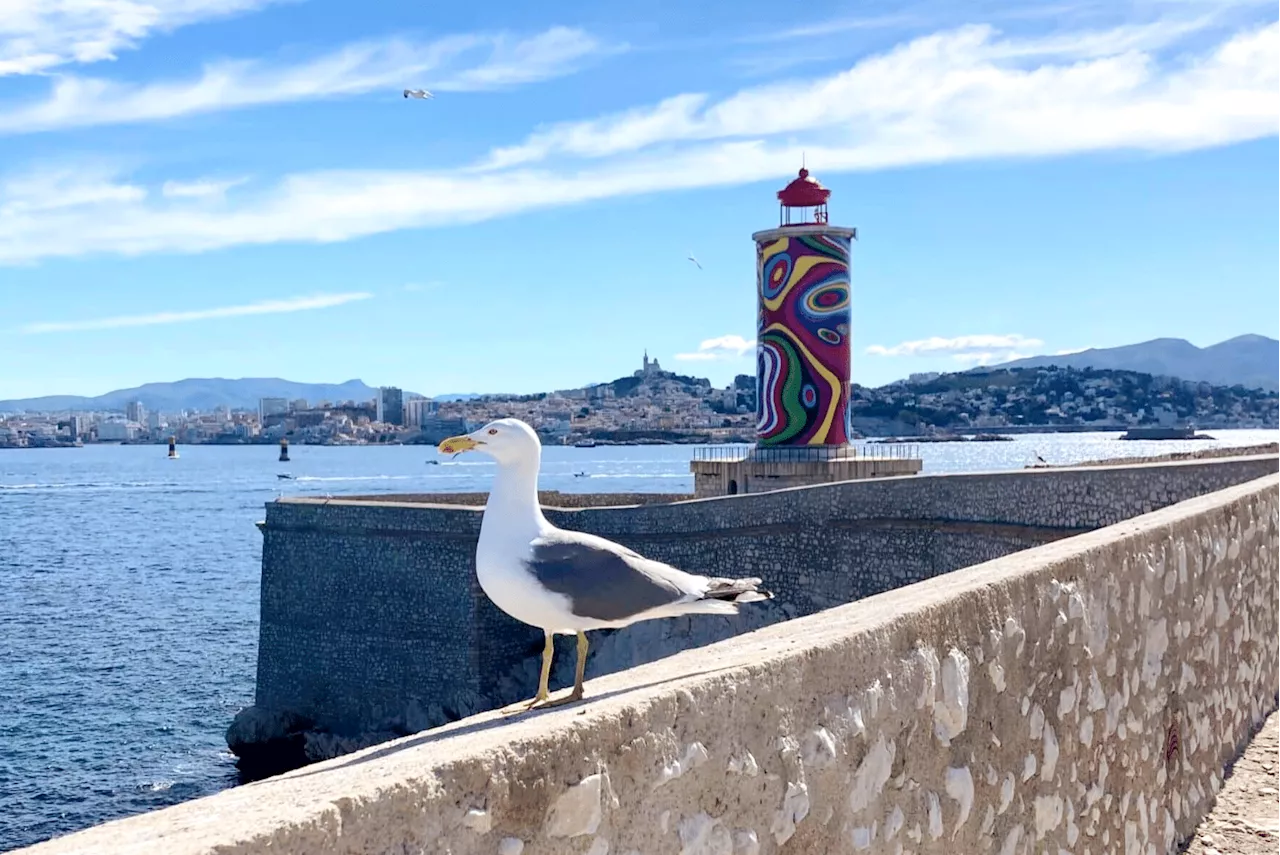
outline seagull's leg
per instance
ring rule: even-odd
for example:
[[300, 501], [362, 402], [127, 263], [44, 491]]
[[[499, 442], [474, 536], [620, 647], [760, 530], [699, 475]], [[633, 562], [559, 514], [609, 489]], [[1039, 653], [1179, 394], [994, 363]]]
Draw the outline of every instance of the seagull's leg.
[[588, 639], [582, 631], [577, 631], [577, 650], [578, 656], [575, 673], [575, 685], [571, 692], [565, 696], [553, 699], [535, 700], [530, 708], [534, 706], [538, 708], [548, 708], [566, 704], [582, 699], [584, 694], [583, 685], [588, 646]]
[[586, 634], [580, 630], [577, 636], [577, 667], [573, 673], [573, 691], [561, 698], [545, 700], [538, 704], [539, 709], [544, 709], [550, 707], [558, 707], [562, 704], [571, 704], [576, 700], [582, 700], [582, 679], [586, 674]]
[[585, 663], [588, 651], [588, 640], [584, 632], [577, 631], [577, 659], [575, 673], [575, 685], [568, 699], [573, 700], [582, 699], [584, 692]]
[[530, 710], [549, 699], [549, 678], [553, 659], [554, 647], [554, 638], [552, 633], [544, 631], [545, 637], [541, 668], [539, 687], [536, 695], [531, 701], [518, 703], [503, 709], [503, 715], [509, 715]]
[[549, 696], [549, 680], [553, 658], [554, 648], [554, 635], [550, 632], [545, 632], [545, 642], [541, 668], [539, 688], [531, 706], [537, 702], [547, 700]]

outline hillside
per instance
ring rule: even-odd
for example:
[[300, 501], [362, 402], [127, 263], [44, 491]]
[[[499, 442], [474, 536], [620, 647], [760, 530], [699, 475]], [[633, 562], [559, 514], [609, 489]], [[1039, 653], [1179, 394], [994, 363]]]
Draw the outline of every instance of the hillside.
[[852, 386], [852, 418], [855, 427], [869, 435], [894, 435], [937, 430], [959, 433], [971, 428], [1041, 425], [1073, 426], [1106, 429], [1136, 425], [1192, 424], [1203, 427], [1275, 428], [1280, 422], [1280, 399], [1276, 392], [1211, 385], [1122, 370], [1051, 367], [1037, 368], [992, 368], [936, 376], [923, 381], [901, 381], [878, 389]]
[[123, 410], [129, 402], [139, 401], [149, 410], [168, 412], [184, 410], [210, 410], [223, 405], [235, 408], [256, 408], [261, 397], [283, 397], [291, 400], [302, 398], [312, 402], [327, 400], [335, 402], [345, 400], [366, 401], [375, 398], [376, 389], [357, 379], [338, 384], [304, 383], [275, 378], [205, 379], [193, 378], [172, 382], [150, 383], [137, 387], [117, 390], [95, 397], [62, 395], [16, 400], [0, 401], [0, 411], [24, 411], [37, 412], [64, 411]]
[[1222, 386], [1241, 386], [1275, 391], [1280, 388], [1280, 341], [1258, 335], [1242, 335], [1202, 349], [1183, 339], [1162, 338], [1131, 345], [1109, 348], [1094, 348], [1070, 354], [1034, 356], [992, 366], [1000, 368], [1057, 366], [1081, 369], [1124, 370]]

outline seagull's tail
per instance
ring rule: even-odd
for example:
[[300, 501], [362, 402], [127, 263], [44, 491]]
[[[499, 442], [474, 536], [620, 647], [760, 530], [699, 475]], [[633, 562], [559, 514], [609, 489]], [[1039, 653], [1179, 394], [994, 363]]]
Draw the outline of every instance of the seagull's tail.
[[703, 599], [727, 601], [738, 603], [754, 602], [773, 598], [772, 592], [762, 588], [762, 579], [753, 577], [740, 579], [714, 578], [710, 579], [707, 592], [703, 595]]
[[680, 611], [686, 613], [737, 614], [740, 604], [762, 601], [774, 598], [773, 593], [761, 587], [763, 579], [757, 578], [729, 579], [725, 578], [710, 578], [705, 592], [698, 599], [682, 603]]

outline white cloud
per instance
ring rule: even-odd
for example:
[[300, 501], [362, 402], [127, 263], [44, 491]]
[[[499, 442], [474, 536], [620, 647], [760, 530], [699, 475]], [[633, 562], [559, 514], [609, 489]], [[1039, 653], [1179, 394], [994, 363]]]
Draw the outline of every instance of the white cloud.
[[440, 92], [497, 89], [571, 73], [587, 57], [607, 49], [581, 30], [557, 27], [522, 40], [506, 35], [453, 35], [424, 44], [400, 39], [358, 42], [294, 65], [275, 65], [259, 61], [236, 60], [210, 63], [193, 79], [136, 85], [69, 75], [58, 78], [47, 98], [27, 105], [0, 107], [0, 134], [28, 133], [68, 128], [160, 120], [201, 113], [278, 103], [356, 95], [382, 88], [397, 95], [406, 83], [431, 75], [430, 89]]
[[254, 10], [274, 0], [3, 0], [0, 4], [0, 76], [34, 74], [72, 63], [90, 63], [115, 59], [118, 52], [135, 48], [138, 43], [153, 33], [165, 32], [202, 21]]
[[992, 355], [991, 351], [1002, 349], [1027, 348], [1039, 348], [1044, 344], [1041, 340], [1027, 337], [1019, 334], [978, 334], [950, 338], [932, 337], [925, 339], [905, 341], [893, 346], [872, 345], [865, 350], [867, 354], [882, 356], [932, 356], [951, 353], [955, 358], [963, 360], [973, 357], [982, 358]]
[[504, 34], [489, 39], [491, 50], [489, 58], [483, 63], [448, 74], [431, 86], [440, 91], [474, 91], [491, 90], [540, 81], [563, 75], [574, 70], [588, 57], [624, 50], [624, 45], [607, 46], [580, 29], [555, 27], [528, 39], [514, 39]]
[[161, 312], [147, 315], [118, 316], [94, 319], [71, 321], [41, 322], [24, 325], [18, 331], [25, 334], [38, 334], [109, 329], [179, 323], [255, 315], [288, 313], [333, 307], [370, 298], [372, 294], [364, 292], [327, 294], [276, 300], [198, 310]]
[[953, 354], [951, 359], [973, 366], [989, 366], [1024, 358], [1033, 354], [1010, 351], [1000, 352], [978, 352]]
[[163, 183], [161, 190], [163, 196], [170, 198], [202, 198], [221, 197], [231, 188], [246, 182], [248, 178], [237, 178], [239, 179], [218, 180], [207, 179], [185, 182], [169, 180]]
[[921, 18], [912, 14], [889, 14], [868, 16], [835, 18], [813, 23], [803, 24], [746, 37], [738, 40], [744, 43], [767, 43], [802, 39], [809, 41], [816, 38], [867, 30], [875, 30], [902, 27], [919, 23]]
[[22, 220], [41, 213], [53, 212], [56, 217], [70, 213], [121, 206], [127, 207], [144, 201], [148, 194], [144, 187], [119, 181], [108, 171], [89, 164], [81, 168], [63, 167], [50, 167], [0, 181], [0, 244], [4, 239], [4, 224], [9, 221]]
[[586, 121], [556, 124], [539, 130], [519, 144], [494, 150], [489, 166], [498, 168], [560, 155], [595, 158], [637, 151], [661, 143], [746, 139], [804, 133], [840, 149], [842, 166], [885, 165], [1007, 155], [1040, 155], [1125, 147], [1173, 150], [1274, 134], [1279, 100], [1277, 24], [1243, 33], [1213, 52], [1179, 66], [1161, 65], [1152, 53], [1200, 29], [1198, 22], [1173, 21], [1034, 39], [1005, 39], [989, 26], [969, 26], [916, 39], [831, 76], [746, 89], [719, 102], [700, 92], [677, 95], [655, 105]]
[[[221, 200], [184, 200], [143, 193], [128, 176], [113, 176], [110, 186], [131, 196], [45, 210], [10, 209], [14, 200], [0, 192], [0, 264], [103, 252], [124, 255], [294, 241], [335, 242], [398, 229], [469, 223], [544, 208], [654, 192], [742, 184], [792, 175], [804, 149], [817, 174], [985, 158], [1048, 156], [1106, 150], [1181, 151], [1276, 135], [1280, 104], [1280, 24], [1271, 23], [1171, 60], [1131, 49], [1132, 37], [1081, 34], [1072, 49], [1063, 35], [1039, 42], [1003, 39], [987, 28], [973, 27], [927, 36], [863, 60], [837, 76], [744, 90], [719, 102], [699, 93], [676, 96], [645, 110], [537, 131], [518, 146], [498, 149], [468, 170], [334, 170], [287, 175], [273, 184], [250, 184]], [[335, 65], [365, 69], [353, 77], [331, 71], [329, 79], [369, 81], [396, 63], [369, 65], [367, 58]], [[275, 80], [276, 93], [320, 92], [310, 75], [298, 75], [296, 88]], [[143, 103], [172, 111], [152, 94]], [[1122, 53], [1097, 55], [1108, 42]], [[975, 345], [973, 351], [998, 351], [1000, 347]], [[226, 93], [209, 95], [207, 103], [219, 103]]]
[[685, 361], [706, 361], [741, 358], [754, 351], [756, 346], [756, 342], [735, 334], [730, 334], [702, 341], [696, 352], [675, 354], [675, 359]]

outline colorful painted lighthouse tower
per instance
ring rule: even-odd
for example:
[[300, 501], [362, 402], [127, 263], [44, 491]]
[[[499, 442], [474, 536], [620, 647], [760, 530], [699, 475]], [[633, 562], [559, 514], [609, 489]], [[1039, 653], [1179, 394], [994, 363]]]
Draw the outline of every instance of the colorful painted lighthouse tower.
[[753, 234], [756, 245], [758, 308], [757, 351], [757, 434], [760, 447], [843, 446], [849, 442], [849, 385], [851, 366], [851, 248], [857, 229], [829, 225], [827, 203], [831, 192], [801, 167], [798, 177], [776, 194], [780, 204], [779, 226]]
[[902, 444], [853, 447], [850, 394], [852, 325], [850, 263], [855, 229], [830, 225], [827, 206], [831, 193], [802, 167], [797, 177], [778, 193], [779, 226], [753, 234], [757, 260], [757, 316], [756, 443], [752, 448], [715, 446], [699, 449], [690, 465], [697, 497], [743, 494], [857, 479], [916, 474], [923, 467], [913, 448]]

